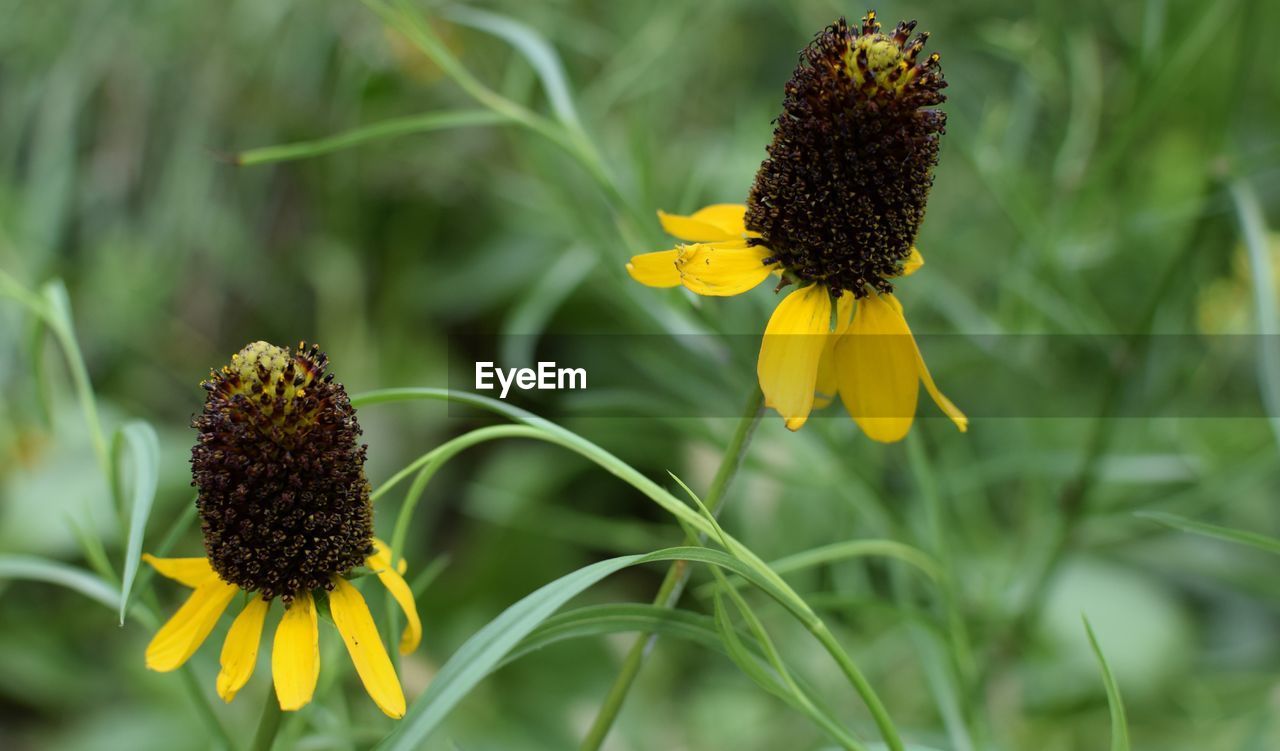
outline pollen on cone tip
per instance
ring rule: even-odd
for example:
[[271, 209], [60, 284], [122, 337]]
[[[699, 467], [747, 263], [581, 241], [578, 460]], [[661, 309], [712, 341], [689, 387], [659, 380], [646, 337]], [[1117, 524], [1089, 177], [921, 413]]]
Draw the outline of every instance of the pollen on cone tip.
[[317, 347], [300, 344], [296, 351], [257, 341], [243, 348], [201, 385], [208, 391], [203, 411], [193, 422], [199, 437], [192, 451], [193, 483], [198, 489], [197, 504], [209, 562], [223, 580], [270, 599], [279, 595], [289, 601], [296, 592], [332, 587], [332, 578], [362, 564], [372, 549], [372, 516], [369, 485], [364, 474], [366, 447], [358, 442], [361, 431], [344, 387], [325, 372], [328, 359]]
[[909, 255], [924, 214], [946, 116], [932, 107], [946, 100], [940, 92], [945, 86], [937, 55], [923, 55], [927, 33], [911, 36], [916, 22], [902, 22], [886, 35], [872, 12], [856, 28], [851, 28], [843, 17], [819, 33], [801, 54], [800, 62], [785, 88], [783, 110], [749, 196], [745, 224], [774, 255], [767, 262], [777, 262], [802, 281], [822, 283], [837, 293], [847, 291], [861, 298], [872, 289], [888, 293]]

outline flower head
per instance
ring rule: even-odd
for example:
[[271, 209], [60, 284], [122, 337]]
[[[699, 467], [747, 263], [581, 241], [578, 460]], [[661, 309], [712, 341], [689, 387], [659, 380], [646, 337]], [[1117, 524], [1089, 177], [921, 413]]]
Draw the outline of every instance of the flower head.
[[223, 580], [269, 599], [278, 596], [290, 602], [296, 592], [332, 588], [333, 577], [362, 564], [372, 546], [372, 514], [369, 485], [364, 475], [365, 447], [356, 443], [361, 431], [344, 388], [324, 372], [328, 358], [314, 346], [294, 352], [259, 341], [232, 355], [232, 361], [202, 385], [208, 393], [203, 413], [193, 422], [199, 436], [191, 457], [206, 551], [212, 566]]
[[406, 699], [361, 592], [348, 580], [363, 566], [378, 576], [405, 613], [407, 625], [399, 646], [404, 654], [415, 650], [421, 638], [421, 625], [412, 594], [386, 545], [373, 536], [370, 491], [364, 472], [366, 448], [358, 443], [360, 429], [345, 389], [325, 372], [328, 358], [314, 346], [293, 351], [258, 341], [244, 348], [202, 385], [208, 393], [203, 413], [193, 422], [199, 437], [191, 456], [207, 558], [145, 558], [159, 573], [195, 590], [186, 602], [156, 634], [146, 650], [147, 667], [161, 672], [177, 669], [194, 654], [239, 592], [245, 605], [232, 624], [223, 645], [216, 690], [229, 702], [252, 676], [266, 619], [274, 598], [285, 604], [274, 638], [270, 663], [281, 709], [297, 710], [311, 701], [319, 673], [318, 615], [326, 609], [339, 631], [366, 690], [385, 714], [403, 717]]
[[928, 34], [911, 35], [916, 22], [902, 22], [887, 36], [870, 11], [856, 32], [842, 18], [818, 34], [807, 48], [785, 90], [783, 110], [745, 205], [716, 204], [684, 217], [658, 212], [665, 230], [686, 243], [669, 250], [632, 257], [627, 269], [638, 282], [657, 287], [683, 286], [700, 295], [735, 295], [753, 288], [773, 274], [782, 278], [777, 291], [793, 283], [798, 287], [782, 299], [766, 327], [756, 372], [767, 404], [783, 416], [789, 429], [800, 429], [813, 409], [839, 396], [849, 413], [872, 439], [895, 442], [905, 436], [912, 424], [920, 384], [962, 431], [968, 419], [936, 389], [893, 292], [893, 281], [918, 271], [924, 260], [913, 244], [923, 218], [946, 116], [932, 107], [945, 101], [938, 54], [921, 56]]
[[923, 33], [907, 43], [916, 22], [899, 23], [892, 35], [883, 35], [873, 13], [867, 14], [858, 33], [842, 18], [821, 32], [807, 48], [785, 89], [785, 98], [772, 141], [748, 197], [745, 224], [773, 254], [770, 258], [803, 282], [822, 283], [830, 289], [863, 297], [870, 291], [891, 292], [890, 279], [902, 274], [923, 217], [946, 115], [929, 107], [946, 100], [939, 90], [946, 86], [936, 54], [920, 57], [928, 35]]

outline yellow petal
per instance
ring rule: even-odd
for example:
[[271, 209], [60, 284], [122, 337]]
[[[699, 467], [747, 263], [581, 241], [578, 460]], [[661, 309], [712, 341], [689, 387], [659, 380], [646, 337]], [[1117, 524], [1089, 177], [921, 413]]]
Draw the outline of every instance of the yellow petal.
[[747, 208], [744, 204], [714, 204], [701, 209], [693, 214], [689, 218], [715, 227], [734, 236], [740, 237], [748, 233], [745, 224], [745, 215]]
[[224, 642], [220, 658], [221, 669], [218, 675], [216, 685], [218, 694], [225, 702], [230, 702], [250, 678], [256, 665], [264, 621], [271, 603], [253, 594], [251, 599], [233, 622]]
[[713, 296], [731, 296], [750, 290], [768, 277], [773, 269], [773, 265], [765, 265], [763, 260], [772, 255], [772, 251], [760, 246], [748, 246], [743, 242], [686, 245], [678, 250], [675, 266], [685, 287], [698, 294]]
[[967, 417], [944, 395], [940, 392], [932, 378], [917, 347], [916, 351], [920, 377], [927, 391], [935, 403], [953, 422], [961, 432], [967, 432], [969, 422]]
[[914, 273], [924, 265], [924, 260], [918, 249], [913, 246], [907, 259], [902, 267], [901, 276], [908, 276]]
[[873, 294], [858, 301], [856, 315], [834, 349], [840, 396], [848, 412], [869, 437], [882, 443], [902, 440], [910, 429], [916, 409], [919, 387], [916, 349], [909, 329], [899, 309], [881, 295]]
[[919, 376], [924, 385], [927, 392], [936, 404], [953, 422], [961, 432], [967, 432], [968, 424], [968, 418], [944, 395], [940, 391], [933, 380], [918, 346], [912, 337], [912, 342]]
[[147, 554], [143, 554], [142, 559], [162, 575], [192, 588], [196, 588], [211, 578], [216, 578], [216, 574], [208, 562], [207, 558], [160, 558]]
[[155, 635], [148, 646], [145, 654], [146, 664], [149, 669], [161, 672], [172, 671], [184, 664], [205, 640], [238, 589], [214, 577], [201, 583], [178, 610]]
[[[961, 432], [967, 432], [968, 419], [947, 397], [940, 392], [930, 374], [916, 342], [912, 336], [912, 342], [915, 352], [919, 375], [925, 386], [926, 390], [939, 408], [949, 417]], [[892, 305], [899, 315], [903, 315], [903, 310], [901, 302], [891, 294], [883, 297]], [[902, 324], [906, 326], [905, 317]]]
[[334, 622], [343, 639], [360, 678], [371, 698], [384, 713], [395, 719], [403, 717], [406, 707], [404, 695], [393, 666], [384, 648], [365, 601], [356, 588], [343, 578], [337, 578], [330, 599], [330, 607]]
[[788, 430], [798, 430], [806, 421], [813, 404], [818, 367], [831, 325], [831, 300], [825, 287], [815, 284], [794, 291], [784, 298], [772, 315], [766, 328], [757, 365], [758, 378], [767, 403], [784, 417]]
[[852, 294], [844, 293], [837, 299], [834, 331], [827, 337], [819, 363], [815, 391], [815, 398], [813, 409], [822, 409], [829, 405], [838, 393], [838, 383], [834, 357], [834, 348], [840, 334], [844, 332], [851, 320], [855, 304], [855, 299]]
[[390, 551], [383, 541], [374, 538], [375, 554], [367, 559], [367, 564], [377, 575], [382, 583], [400, 606], [406, 617], [406, 627], [399, 644], [400, 654], [408, 654], [414, 651], [421, 641], [422, 631], [421, 623], [412, 592], [399, 571], [390, 565]]
[[681, 282], [681, 278], [675, 264], [679, 249], [662, 251], [633, 256], [625, 267], [633, 279], [647, 286], [664, 288], [679, 286]]
[[300, 592], [295, 596], [276, 629], [272, 651], [272, 671], [275, 690], [281, 709], [285, 711], [295, 711], [309, 703], [312, 699], [318, 678], [320, 665], [318, 623], [317, 613], [310, 592]]
[[[735, 232], [727, 230], [711, 221], [724, 219], [718, 211], [699, 216], [702, 212], [691, 216], [677, 215], [659, 211], [658, 215], [663, 228], [668, 234], [689, 242], [706, 242], [741, 239], [742, 231]], [[715, 207], [708, 207], [704, 212]]]

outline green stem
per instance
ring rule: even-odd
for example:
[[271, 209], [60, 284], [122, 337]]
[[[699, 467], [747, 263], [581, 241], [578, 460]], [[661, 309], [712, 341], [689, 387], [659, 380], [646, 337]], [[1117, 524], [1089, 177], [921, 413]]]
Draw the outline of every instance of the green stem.
[[274, 691], [268, 690], [259, 722], [251, 747], [252, 751], [269, 751], [273, 745], [281, 723], [282, 712], [277, 701]]
[[216, 716], [199, 683], [192, 667], [188, 664], [183, 666], [178, 672], [185, 689], [191, 697], [193, 705], [207, 728], [213, 732], [224, 747], [230, 751], [235, 751], [238, 747]]
[[[415, 400], [447, 401], [474, 407], [496, 414], [534, 429], [529, 437], [559, 445], [591, 461], [640, 492], [677, 519], [682, 525], [704, 535], [715, 534], [728, 553], [754, 572], [773, 597], [817, 637], [817, 629], [824, 628], [821, 620], [807, 603], [772, 569], [752, 551], [706, 518], [653, 481], [603, 448], [552, 422], [504, 402], [474, 394], [424, 386], [386, 389], [352, 395], [352, 403], [356, 408]], [[854, 680], [854, 688], [869, 708], [890, 751], [902, 751], [904, 747], [897, 731], [872, 689], [863, 681]], [[834, 639], [826, 638], [821, 641], [835, 659], [843, 664], [852, 662]]]
[[511, 121], [507, 115], [486, 109], [436, 112], [391, 119], [319, 139], [263, 147], [246, 150], [231, 157], [237, 166], [250, 166], [308, 158], [350, 148], [369, 141], [447, 129], [501, 124]]
[[[580, 747], [584, 751], [593, 751], [600, 748], [609, 732], [656, 638], [655, 634], [642, 633], [637, 636], [626, 656], [618, 674]], [[727, 488], [739, 468], [752, 435], [762, 413], [763, 395], [757, 387], [753, 392], [746, 409], [741, 417], [706, 496], [706, 505], [712, 514], [717, 514], [722, 506]], [[666, 609], [673, 608], [684, 590], [691, 570], [687, 561], [676, 561], [669, 568], [654, 599], [654, 605]], [[687, 535], [683, 545], [693, 545], [697, 540]]]
[[806, 624], [807, 629], [824, 646], [840, 667], [842, 672], [863, 699], [876, 724], [884, 738], [886, 745], [893, 751], [903, 751], [902, 741], [898, 736], [883, 704], [865, 677], [852, 661], [826, 626], [820, 619], [815, 618], [812, 623]]

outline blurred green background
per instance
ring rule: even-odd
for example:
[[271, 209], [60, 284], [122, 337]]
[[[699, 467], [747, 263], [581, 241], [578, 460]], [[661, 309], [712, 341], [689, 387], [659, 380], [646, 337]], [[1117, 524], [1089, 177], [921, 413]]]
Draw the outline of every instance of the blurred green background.
[[[30, 290], [60, 277], [107, 429], [143, 417], [160, 432], [161, 483], [146, 542], [149, 549], [191, 501], [187, 461], [202, 377], [250, 340], [321, 342], [348, 390], [445, 385], [451, 334], [761, 332], [775, 298], [765, 287], [731, 300], [640, 288], [622, 270], [629, 254], [668, 247], [652, 212], [744, 200], [800, 48], [836, 16], [861, 17], [865, 7], [817, 1], [488, 2], [475, 6], [519, 23], [515, 46], [470, 7], [421, 4], [432, 29], [476, 81], [552, 123], [581, 122], [578, 152], [518, 124], [475, 125], [383, 138], [294, 161], [237, 166], [233, 155], [246, 149], [322, 138], [395, 118], [482, 109], [448, 73], [360, 2], [259, 0], [207, 3], [0, 0], [0, 268]], [[911, 744], [930, 749], [1104, 749], [1110, 736], [1106, 693], [1079, 616], [1087, 613], [1127, 702], [1133, 748], [1163, 751], [1280, 749], [1280, 583], [1272, 554], [1163, 527], [1135, 512], [1164, 512], [1257, 532], [1280, 533], [1276, 419], [1106, 419], [1131, 392], [1159, 393], [1177, 374], [1144, 359], [1108, 388], [1112, 399], [1076, 419], [979, 419], [961, 436], [927, 404], [909, 442], [882, 447], [863, 438], [849, 419], [814, 420], [798, 435], [765, 418], [721, 521], [766, 561], [845, 539], [890, 538], [939, 558], [953, 587], [948, 599], [898, 561], [863, 557], [790, 576], [865, 670]], [[963, 334], [1274, 333], [1280, 190], [1279, 4], [1254, 0], [1141, 0], [1129, 3], [991, 0], [960, 3], [881, 3], [880, 19], [918, 18], [950, 81], [941, 163], [919, 244], [929, 264], [899, 290], [916, 331]], [[596, 467], [544, 443], [500, 442], [461, 454], [427, 488], [406, 551], [411, 567], [448, 563], [420, 597], [426, 642], [401, 668], [411, 700], [465, 637], [533, 588], [598, 558], [678, 544], [682, 533], [661, 510]], [[0, 747], [8, 749], [202, 749], [210, 746], [178, 676], [147, 673], [141, 656], [151, 631], [78, 594], [45, 584], [0, 580]], [[4, 298], [0, 315], [0, 551], [85, 563], [74, 529], [86, 529], [118, 561], [121, 538], [60, 350], [18, 303]], [[831, 746], [820, 729], [748, 680], [721, 654], [664, 639], [649, 659], [606, 749], [817, 749]], [[562, 642], [504, 668], [461, 703], [429, 749], [559, 749], [576, 747], [631, 640], [623, 636]], [[642, 415], [655, 396], [746, 401], [751, 361], [718, 384], [683, 376], [703, 369], [674, 357], [652, 364], [653, 393], [609, 394], [639, 411], [634, 419], [592, 417], [592, 402], [562, 404], [558, 419], [669, 487], [668, 470], [705, 490], [734, 421]], [[374, 485], [441, 441], [488, 421], [434, 403], [362, 410]], [[346, 667], [339, 699], [315, 704], [291, 741], [306, 749], [366, 747], [388, 727]], [[866, 732], [870, 721], [829, 660], [775, 605], [753, 597], [778, 644], [844, 722]], [[649, 601], [663, 572], [653, 566], [612, 577], [586, 595], [587, 602]], [[234, 736], [250, 735], [269, 683], [263, 666], [236, 703], [215, 710]], [[1280, 372], [1265, 339], [1245, 385], [1279, 405]], [[194, 659], [201, 690], [213, 697], [214, 639]], [[1202, 384], [1241, 380], [1209, 360], [1197, 365]], [[378, 529], [386, 535], [403, 487], [380, 502]], [[682, 604], [710, 612], [701, 571]], [[156, 583], [162, 614], [177, 608], [179, 588]], [[562, 61], [565, 87], [545, 78], [549, 49]], [[930, 361], [939, 380], [982, 377]], [[196, 556], [201, 542], [190, 533], [175, 551]], [[1082, 367], [1072, 378], [1094, 386], [1100, 374]]]

